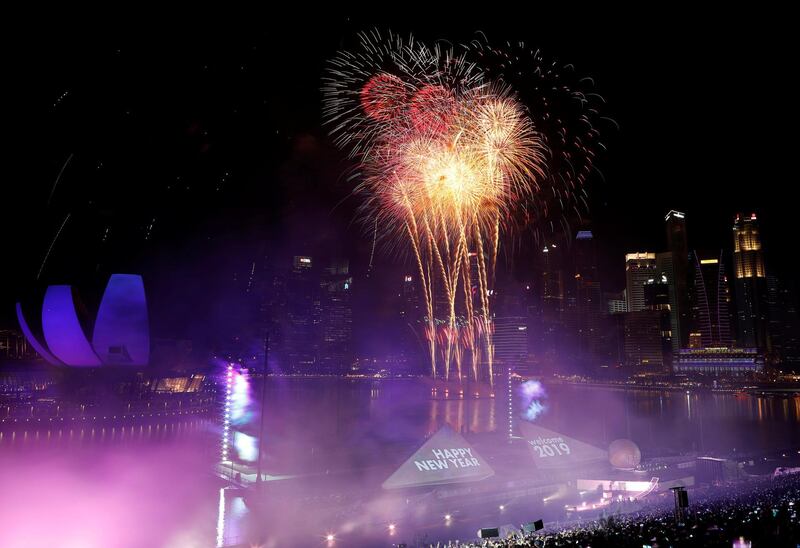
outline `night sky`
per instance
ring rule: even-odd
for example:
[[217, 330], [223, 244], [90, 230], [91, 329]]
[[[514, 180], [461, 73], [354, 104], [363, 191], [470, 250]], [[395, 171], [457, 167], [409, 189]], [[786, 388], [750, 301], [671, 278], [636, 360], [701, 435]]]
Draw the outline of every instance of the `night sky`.
[[[606, 289], [623, 289], [625, 251], [665, 249], [663, 215], [671, 208], [687, 211], [690, 248], [730, 250], [732, 217], [738, 210], [760, 214], [769, 269], [791, 277], [793, 228], [797, 115], [791, 18], [743, 13], [635, 13], [583, 13], [576, 7], [561, 13], [465, 12], [461, 18], [424, 13], [379, 18], [366, 15], [318, 15], [314, 21], [297, 16], [254, 24], [187, 24], [130, 30], [110, 24], [85, 28], [64, 24], [58, 32], [28, 29], [16, 44], [7, 82], [15, 98], [7, 103], [12, 122], [6, 129], [13, 142], [4, 164], [1, 224], [4, 246], [0, 283], [0, 327], [14, 327], [13, 302], [48, 283], [95, 283], [111, 272], [143, 272], [158, 313], [153, 326], [171, 337], [193, 332], [186, 319], [199, 323], [215, 314], [214, 294], [258, 254], [337, 252], [350, 257], [356, 274], [363, 273], [371, 243], [355, 219], [351, 185], [343, 176], [350, 164], [321, 128], [320, 88], [323, 65], [339, 48], [353, 46], [356, 32], [378, 26], [426, 40], [466, 41], [482, 30], [491, 42], [523, 40], [593, 79], [619, 129], [603, 136], [609, 150], [595, 162], [603, 173], [590, 183], [592, 226], [599, 244]], [[391, 257], [379, 255], [375, 274], [388, 289], [397, 270]], [[41, 263], [62, 223], [64, 227], [39, 277]]]

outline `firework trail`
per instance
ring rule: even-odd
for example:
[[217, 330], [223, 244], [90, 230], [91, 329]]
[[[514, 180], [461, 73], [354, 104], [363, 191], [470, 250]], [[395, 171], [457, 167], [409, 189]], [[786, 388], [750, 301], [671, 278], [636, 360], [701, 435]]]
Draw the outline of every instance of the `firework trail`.
[[425, 334], [433, 377], [485, 379], [492, 383], [494, 354], [491, 298], [500, 240], [528, 228], [552, 223], [554, 213], [578, 207], [587, 175], [591, 170], [597, 134], [593, 127], [588, 95], [565, 85], [554, 64], [548, 68], [538, 52], [529, 52], [521, 45], [495, 50], [482, 41], [460, 46], [427, 45], [389, 33], [386, 37], [374, 31], [360, 34], [356, 50], [341, 52], [330, 61], [323, 82], [323, 115], [336, 144], [357, 160], [362, 175], [355, 192], [362, 196], [361, 212], [370, 227], [380, 228], [380, 237], [391, 246], [410, 249], [419, 276], [425, 311]]
[[56, 189], [65, 170], [68, 165], [74, 156], [74, 153], [71, 153], [67, 158], [60, 170], [55, 180], [50, 193], [47, 202], [48, 207], [52, 200], [55, 193]]
[[63, 221], [50, 244], [41, 264], [38, 272], [36, 277], [37, 281], [40, 278], [45, 266], [55, 244], [71, 216], [71, 213], [68, 213], [65, 217]]

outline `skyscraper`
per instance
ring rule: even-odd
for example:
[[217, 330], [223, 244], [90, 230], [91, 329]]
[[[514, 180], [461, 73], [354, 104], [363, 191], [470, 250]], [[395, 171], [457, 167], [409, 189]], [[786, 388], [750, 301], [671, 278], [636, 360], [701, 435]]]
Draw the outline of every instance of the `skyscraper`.
[[794, 285], [785, 283], [783, 279], [779, 279], [772, 274], [767, 277], [768, 285], [769, 313], [769, 334], [772, 353], [771, 359], [779, 361], [783, 366], [795, 368], [800, 364], [800, 319], [797, 308], [797, 299]]
[[673, 260], [673, 253], [670, 251], [658, 253], [656, 257], [657, 271], [662, 277], [666, 278], [667, 288], [670, 308], [669, 313], [669, 317], [672, 346], [672, 353], [676, 355], [680, 348], [680, 337], [679, 330], [681, 323], [677, 310], [678, 304], [678, 299], [675, 270]]
[[[672, 314], [671, 320], [674, 339], [673, 348], [685, 347], [688, 343], [690, 308], [688, 296], [689, 268], [689, 254], [685, 214], [675, 210], [670, 210], [665, 218], [668, 250], [671, 255], [670, 260], [670, 270], [663, 270], [667, 275], [671, 290]], [[665, 257], [661, 259], [665, 267], [667, 262]]]
[[733, 226], [734, 246], [734, 267], [737, 319], [739, 341], [742, 346], [764, 350], [769, 348], [768, 333], [768, 290], [764, 260], [757, 216], [753, 213], [749, 217], [737, 215]]
[[638, 252], [626, 254], [626, 280], [627, 308], [629, 312], [636, 312], [645, 310], [644, 285], [648, 280], [656, 277], [657, 272], [656, 257], [655, 253], [645, 252]]
[[538, 339], [535, 345], [542, 352], [555, 356], [561, 345], [564, 334], [564, 325], [566, 306], [564, 279], [560, 250], [555, 244], [543, 247], [541, 257], [542, 264], [541, 281], [539, 287], [541, 298], [541, 304], [540, 315], [541, 327], [538, 331]]
[[397, 303], [398, 307], [395, 344], [396, 357], [403, 365], [405, 371], [416, 374], [429, 371], [429, 361], [428, 348], [425, 342], [425, 333], [427, 312], [421, 298], [417, 275], [409, 272], [399, 277], [401, 284], [397, 295], [398, 299]]
[[403, 278], [403, 282], [400, 295], [400, 316], [404, 322], [414, 325], [422, 320], [423, 313], [420, 307], [417, 285], [413, 274], [406, 274]]
[[661, 341], [661, 350], [665, 369], [667, 369], [672, 365], [673, 347], [672, 341], [673, 337], [671, 321], [670, 287], [666, 275], [662, 274], [661, 276], [648, 280], [644, 286], [645, 305], [647, 310], [656, 312], [658, 315], [658, 322]]
[[499, 364], [508, 365], [516, 367], [526, 362], [528, 355], [528, 345], [527, 318], [523, 316], [506, 316], [494, 318], [494, 332], [493, 341], [495, 349], [495, 358]]
[[575, 261], [575, 289], [579, 355], [582, 360], [590, 360], [596, 357], [600, 340], [601, 323], [604, 314], [603, 298], [598, 274], [596, 246], [592, 232], [588, 230], [578, 231], [573, 249]]
[[607, 313], [612, 314], [623, 313], [627, 312], [627, 300], [624, 289], [623, 291], [616, 293], [606, 293], [604, 297], [606, 302]]
[[661, 316], [660, 311], [643, 309], [635, 312], [628, 312], [624, 314], [624, 343], [625, 365], [629, 367], [639, 368], [643, 371], [662, 373], [664, 365], [664, 357], [662, 347], [662, 338], [660, 326]]
[[699, 332], [701, 337], [701, 343], [704, 348], [717, 347], [730, 347], [732, 342], [731, 333], [730, 294], [728, 283], [721, 252], [713, 254], [699, 254], [696, 250], [693, 254], [693, 261], [695, 270], [693, 308], [693, 317], [694, 331]]
[[319, 373], [317, 361], [317, 352], [319, 344], [318, 331], [320, 318], [319, 275], [312, 258], [308, 256], [293, 256], [292, 267], [286, 278], [285, 286], [286, 300], [286, 323], [283, 331], [284, 339], [284, 366], [293, 372], [309, 374]]
[[319, 358], [322, 371], [326, 373], [333, 373], [342, 374], [347, 372], [353, 361], [352, 346], [352, 306], [351, 299], [353, 279], [350, 275], [348, 260], [338, 259], [330, 262], [322, 277], [320, 285], [321, 292], [320, 301], [320, 332], [321, 336]]

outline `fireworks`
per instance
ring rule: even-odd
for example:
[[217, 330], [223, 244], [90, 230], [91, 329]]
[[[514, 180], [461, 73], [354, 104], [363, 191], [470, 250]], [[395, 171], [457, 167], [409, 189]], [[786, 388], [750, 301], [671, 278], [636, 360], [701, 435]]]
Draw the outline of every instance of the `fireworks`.
[[532, 422], [548, 408], [543, 401], [547, 395], [543, 386], [539, 381], [529, 380], [522, 383], [519, 388], [520, 406], [522, 410], [521, 417], [526, 420]]
[[[468, 359], [473, 378], [493, 380], [493, 351], [490, 303], [500, 239], [551, 217], [553, 199], [559, 201], [562, 212], [578, 195], [591, 165], [593, 129], [589, 115], [579, 114], [580, 135], [572, 135], [569, 118], [552, 120], [550, 105], [539, 96], [525, 97], [506, 75], [514, 73], [511, 56], [478, 42], [465, 46], [441, 48], [374, 32], [360, 35], [357, 51], [339, 53], [330, 63], [323, 85], [325, 119], [336, 143], [358, 161], [362, 179], [355, 191], [362, 196], [362, 212], [368, 225], [389, 242], [410, 247], [418, 273], [426, 313], [425, 330], [433, 376], [465, 378]], [[586, 94], [579, 94], [577, 107], [579, 113], [586, 106]], [[557, 89], [556, 96], [571, 95], [567, 89]], [[525, 60], [541, 61], [537, 53]], [[536, 90], [547, 83], [535, 80]], [[531, 105], [544, 111], [532, 113]]]

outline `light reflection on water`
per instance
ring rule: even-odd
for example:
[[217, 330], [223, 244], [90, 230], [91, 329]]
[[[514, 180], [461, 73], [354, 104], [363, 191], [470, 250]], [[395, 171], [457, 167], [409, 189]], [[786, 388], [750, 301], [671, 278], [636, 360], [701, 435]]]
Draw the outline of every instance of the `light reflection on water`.
[[8, 451], [43, 448], [107, 446], [105, 445], [123, 446], [170, 441], [193, 440], [199, 435], [208, 434], [213, 428], [213, 423], [207, 419], [193, 419], [177, 422], [148, 424], [108, 426], [51, 428], [37, 430], [27, 425], [15, 430], [4, 431], [0, 429], [0, 450]]
[[[570, 385], [547, 385], [549, 410], [538, 421], [544, 426], [598, 444], [607, 444], [618, 437], [629, 437], [645, 448], [679, 451], [704, 450], [727, 451], [749, 447], [768, 449], [776, 445], [800, 444], [800, 434], [796, 426], [800, 421], [800, 397], [785, 397], [706, 392], [624, 390]], [[429, 383], [415, 380], [269, 379], [267, 389], [269, 405], [267, 432], [322, 432], [314, 441], [320, 445], [341, 443], [342, 439], [361, 434], [391, 431], [393, 440], [412, 443], [431, 434], [445, 423], [458, 431], [489, 432], [502, 427], [498, 419], [506, 414], [503, 398], [488, 398], [486, 390], [481, 398], [462, 397], [457, 391], [432, 390]]]
[[[372, 448], [383, 445], [412, 447], [447, 423], [458, 432], [485, 433], [503, 428], [499, 418], [507, 416], [505, 397], [492, 397], [488, 387], [471, 387], [465, 391], [433, 386], [428, 381], [416, 379], [271, 378], [267, 380], [267, 408], [265, 429], [268, 446], [277, 461], [291, 457], [298, 469], [318, 465], [313, 456], [323, 452], [341, 455], [343, 445], [356, 452], [363, 443]], [[544, 426], [602, 446], [619, 437], [633, 438], [643, 449], [686, 451], [694, 450], [727, 451], [800, 444], [800, 398], [726, 393], [613, 389], [545, 383], [549, 394], [547, 411], [537, 420]], [[167, 439], [174, 436], [191, 436], [214, 430], [214, 411], [204, 416], [176, 416], [180, 420], [159, 421], [157, 416], [145, 423], [108, 421], [100, 424], [53, 427], [23, 423], [0, 425], [0, 447], [88, 444], [124, 444]], [[296, 459], [297, 449], [304, 448], [304, 454]]]
[[[269, 379], [267, 387], [266, 444], [269, 472], [325, 472], [328, 468], [368, 466], [375, 460], [406, 455], [445, 423], [457, 430], [481, 433], [502, 429], [506, 398], [492, 398], [485, 388], [478, 399], [456, 391], [432, 390], [430, 383], [418, 380]], [[541, 425], [601, 446], [619, 437], [631, 437], [650, 455], [693, 450], [746, 452], [800, 444], [800, 398], [703, 392], [629, 391], [579, 386], [548, 385], [548, 410], [540, 419]], [[0, 431], [0, 455], [24, 464], [28, 449], [52, 448], [54, 454], [66, 447], [109, 449], [123, 447], [134, 459], [104, 465], [110, 471], [129, 470], [148, 446], [178, 447], [189, 444], [187, 454], [202, 457], [187, 471], [184, 454], [164, 465], [162, 453], [149, 459], [153, 465], [140, 471], [141, 478], [154, 477], [148, 487], [148, 505], [163, 498], [200, 509], [195, 517], [192, 512], [174, 512], [173, 522], [161, 526], [172, 531], [176, 520], [186, 520], [185, 531], [201, 528], [209, 544], [230, 545], [247, 538], [245, 502], [237, 492], [210, 481], [208, 461], [215, 456], [215, 420], [194, 418], [180, 421], [86, 427]], [[26, 486], [44, 468], [30, 465], [28, 475], [12, 480]], [[71, 467], [67, 476], [48, 470], [50, 487], [74, 476]], [[95, 488], [109, 482], [101, 477], [84, 480]], [[21, 516], [24, 524], [41, 519], [35, 512]], [[188, 485], [198, 481], [204, 482], [201, 496]], [[127, 512], [131, 503], [126, 497], [120, 504], [120, 513]], [[185, 492], [178, 501], [172, 493], [177, 486]], [[124, 484], [131, 501], [137, 500], [130, 485]], [[140, 502], [139, 512], [150, 511]]]

